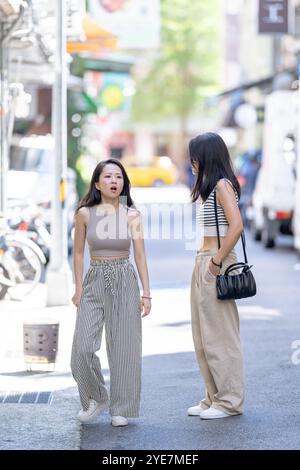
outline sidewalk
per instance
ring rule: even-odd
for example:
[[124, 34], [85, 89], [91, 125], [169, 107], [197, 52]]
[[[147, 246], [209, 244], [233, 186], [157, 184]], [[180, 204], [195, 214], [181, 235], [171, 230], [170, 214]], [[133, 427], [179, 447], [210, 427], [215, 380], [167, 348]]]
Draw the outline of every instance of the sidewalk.
[[[0, 391], [1, 395], [26, 392], [51, 392], [52, 399], [51, 404], [34, 404], [16, 403], [0, 403], [1, 421], [0, 427], [1, 439], [0, 449], [79, 449], [81, 425], [76, 418], [80, 405], [76, 385], [71, 375], [69, 366], [73, 332], [75, 324], [76, 310], [72, 305], [61, 307], [45, 307], [46, 285], [40, 284], [33, 294], [22, 302], [15, 302], [6, 300], [1, 302], [0, 329], [0, 359], [1, 363], [0, 382]], [[153, 291], [153, 307], [151, 315], [143, 320], [143, 356], [193, 351], [192, 339], [189, 324], [189, 289], [158, 289]], [[38, 322], [44, 319], [59, 320], [59, 343], [57, 359], [54, 371], [47, 365], [32, 365], [32, 372], [27, 372], [23, 354], [23, 322]], [[105, 379], [108, 380], [108, 365], [104, 347], [100, 355]], [[169, 341], [164, 340], [168, 337]]]
[[[63, 307], [45, 307], [46, 290], [45, 285], [40, 284], [31, 296], [23, 302], [5, 301], [0, 302], [0, 358], [1, 362], [0, 385], [0, 393], [25, 392], [51, 392], [52, 404], [33, 404], [17, 403], [0, 403], [1, 423], [1, 449], [75, 449], [79, 447], [80, 431], [75, 418], [78, 407], [76, 391], [69, 369], [69, 362], [71, 343], [75, 317], [75, 311], [71, 306]], [[23, 322], [31, 321], [38, 322], [45, 318], [59, 320], [59, 343], [57, 360], [54, 371], [50, 373], [52, 365], [32, 366], [33, 372], [27, 372], [23, 356]]]

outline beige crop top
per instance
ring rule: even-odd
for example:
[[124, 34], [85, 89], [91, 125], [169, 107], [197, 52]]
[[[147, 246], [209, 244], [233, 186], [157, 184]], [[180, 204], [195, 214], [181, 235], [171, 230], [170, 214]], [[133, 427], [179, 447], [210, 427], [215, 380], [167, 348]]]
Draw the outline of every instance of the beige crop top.
[[118, 209], [112, 212], [107, 210], [103, 205], [99, 205], [88, 207], [89, 211], [89, 221], [87, 227], [86, 237], [91, 257], [114, 257], [129, 256], [130, 250], [131, 238], [130, 229], [128, 224], [127, 207], [120, 204]]

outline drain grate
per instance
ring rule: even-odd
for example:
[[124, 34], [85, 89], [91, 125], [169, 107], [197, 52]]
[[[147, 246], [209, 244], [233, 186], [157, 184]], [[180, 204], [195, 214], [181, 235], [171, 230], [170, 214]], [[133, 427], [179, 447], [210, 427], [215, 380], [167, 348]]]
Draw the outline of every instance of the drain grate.
[[48, 391], [43, 391], [41, 392], [14, 392], [0, 393], [0, 403], [5, 404], [51, 404], [53, 397], [53, 393]]

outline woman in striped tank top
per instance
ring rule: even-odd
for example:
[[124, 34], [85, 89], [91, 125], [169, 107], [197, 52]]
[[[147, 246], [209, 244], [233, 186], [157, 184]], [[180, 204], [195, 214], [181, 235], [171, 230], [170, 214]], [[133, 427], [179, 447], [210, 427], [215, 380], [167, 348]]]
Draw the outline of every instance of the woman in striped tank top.
[[[216, 293], [216, 277], [219, 273], [223, 273], [229, 265], [235, 263], [237, 259], [234, 249], [243, 229], [243, 224], [238, 205], [240, 190], [239, 184], [233, 170], [228, 150], [223, 140], [219, 135], [209, 132], [196, 137], [190, 141], [189, 150], [193, 173], [197, 176], [195, 185], [192, 191], [192, 199], [197, 205], [197, 220], [200, 226], [201, 242], [197, 256], [191, 284], [191, 301], [192, 329], [195, 351], [206, 389], [205, 398], [201, 400], [199, 404], [188, 409], [188, 415], [198, 416], [202, 419], [223, 418], [241, 414], [243, 410], [244, 393], [243, 362], [240, 340], [238, 311], [235, 300], [218, 300]], [[218, 243], [214, 204], [215, 195], [216, 197], [221, 247], [218, 249]]]

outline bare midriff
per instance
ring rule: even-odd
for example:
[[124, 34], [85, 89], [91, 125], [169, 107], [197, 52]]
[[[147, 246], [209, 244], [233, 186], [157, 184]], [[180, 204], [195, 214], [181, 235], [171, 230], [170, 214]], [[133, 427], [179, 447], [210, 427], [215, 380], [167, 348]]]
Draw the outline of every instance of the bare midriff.
[[[203, 237], [202, 242], [203, 243], [200, 243], [199, 251], [214, 250], [212, 249], [218, 250], [218, 238], [216, 237]], [[225, 237], [220, 237], [221, 241]]]
[[124, 256], [111, 256], [103, 257], [105, 256], [97, 257], [92, 257], [89, 259], [94, 260], [110, 260], [125, 259], [129, 257], [127, 255], [123, 255]]

